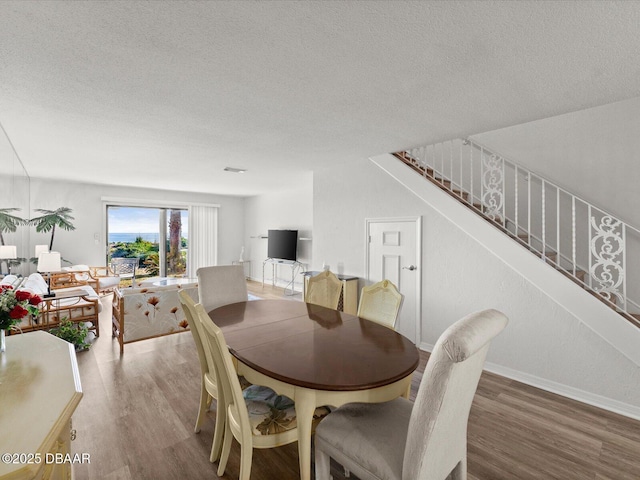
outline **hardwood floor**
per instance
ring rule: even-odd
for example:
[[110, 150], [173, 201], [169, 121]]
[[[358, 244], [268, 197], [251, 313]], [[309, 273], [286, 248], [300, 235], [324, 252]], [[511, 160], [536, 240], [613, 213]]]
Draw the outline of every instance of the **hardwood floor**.
[[[216, 465], [208, 462], [213, 432], [214, 410], [198, 435], [193, 432], [199, 399], [199, 363], [190, 332], [127, 344], [124, 355], [120, 357], [117, 341], [110, 336], [109, 303], [107, 299], [101, 320], [101, 336], [89, 351], [77, 354], [84, 396], [73, 418], [78, 437], [72, 444], [73, 452], [90, 454], [90, 464], [75, 465], [76, 478], [119, 480], [217, 479]], [[518, 480], [537, 479], [588, 480], [640, 480], [640, 422], [554, 395], [502, 377], [484, 372], [470, 414], [468, 438], [469, 480]], [[251, 480], [285, 480], [298, 478], [297, 443], [276, 449], [254, 450]], [[239, 447], [234, 443], [226, 474], [222, 478], [237, 479], [239, 472]], [[263, 298], [282, 298], [282, 291], [250, 282], [250, 291]], [[416, 391], [429, 354], [423, 353], [421, 364], [414, 376], [412, 397]], [[334, 480], [345, 479], [341, 468], [333, 463]], [[301, 295], [283, 298], [300, 301]]]

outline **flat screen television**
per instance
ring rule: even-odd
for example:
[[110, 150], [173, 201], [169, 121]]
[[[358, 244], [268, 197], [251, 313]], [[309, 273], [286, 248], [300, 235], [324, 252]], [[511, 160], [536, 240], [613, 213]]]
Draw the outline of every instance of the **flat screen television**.
[[268, 230], [268, 258], [295, 261], [297, 260], [297, 244], [298, 230]]

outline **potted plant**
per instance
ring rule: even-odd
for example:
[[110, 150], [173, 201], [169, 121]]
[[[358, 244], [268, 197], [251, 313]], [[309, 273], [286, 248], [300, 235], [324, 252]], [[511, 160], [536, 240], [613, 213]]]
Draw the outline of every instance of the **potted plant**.
[[58, 326], [48, 332], [74, 345], [77, 352], [78, 351], [89, 349], [91, 345], [85, 341], [88, 333], [88, 328], [83, 324], [75, 324], [66, 318], [63, 318], [60, 322]]

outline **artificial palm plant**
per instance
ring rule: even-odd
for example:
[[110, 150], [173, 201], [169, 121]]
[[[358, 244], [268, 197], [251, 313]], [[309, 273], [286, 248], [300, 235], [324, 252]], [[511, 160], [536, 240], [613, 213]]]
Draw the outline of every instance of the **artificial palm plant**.
[[28, 223], [36, 226], [36, 232], [51, 232], [51, 237], [49, 245], [49, 251], [53, 249], [54, 236], [57, 226], [64, 230], [69, 231], [75, 230], [74, 225], [70, 221], [75, 219], [71, 215], [72, 209], [65, 207], [61, 207], [55, 210], [39, 209], [35, 209], [35, 211], [43, 214], [42, 216], [30, 219]]
[[[11, 214], [10, 212], [20, 211], [20, 208], [0, 208], [0, 245], [5, 245], [5, 240], [2, 233], [15, 233], [18, 227], [27, 223], [27, 220]], [[27, 259], [19, 257], [15, 259], [5, 259], [9, 270], [10, 272], [12, 268], [18, 266]]]
[[16, 208], [0, 208], [0, 245], [5, 245], [5, 241], [2, 233], [12, 233], [16, 232], [18, 226], [25, 224], [27, 221], [17, 216], [11, 214], [10, 212], [18, 211], [21, 209]]

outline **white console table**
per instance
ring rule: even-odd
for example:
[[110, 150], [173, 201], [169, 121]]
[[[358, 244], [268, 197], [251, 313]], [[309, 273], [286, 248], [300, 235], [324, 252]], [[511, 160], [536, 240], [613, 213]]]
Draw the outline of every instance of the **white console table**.
[[0, 433], [0, 452], [4, 455], [0, 467], [0, 479], [73, 479], [73, 464], [70, 460], [71, 453], [70, 442], [75, 434], [71, 428], [71, 417], [83, 396], [74, 346], [42, 330], [10, 336], [6, 339], [6, 351], [0, 354]]
[[[296, 293], [293, 288], [296, 274], [296, 269], [301, 269], [303, 265], [299, 262], [296, 261], [284, 260], [269, 258], [263, 261], [262, 272], [262, 284], [264, 287], [265, 281], [265, 266], [270, 264], [272, 269], [272, 286], [276, 286], [276, 266], [281, 265], [285, 266], [289, 266], [291, 270], [291, 281], [284, 289], [284, 295], [295, 295]], [[287, 289], [290, 285], [291, 293], [287, 294]]]

